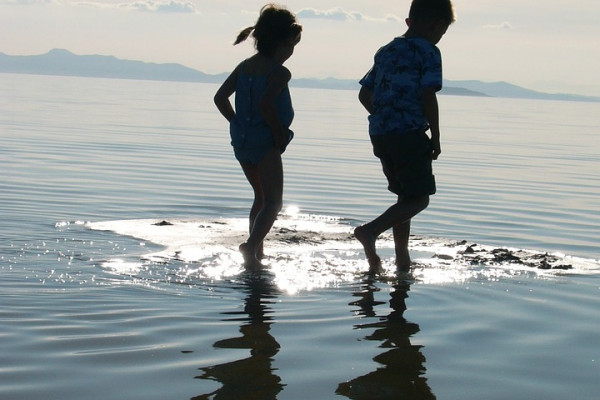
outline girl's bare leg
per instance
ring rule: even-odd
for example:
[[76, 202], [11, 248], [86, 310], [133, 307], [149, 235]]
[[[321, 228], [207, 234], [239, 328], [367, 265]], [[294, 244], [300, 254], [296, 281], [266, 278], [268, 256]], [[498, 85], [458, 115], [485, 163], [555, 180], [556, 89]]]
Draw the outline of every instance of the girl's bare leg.
[[[251, 214], [251, 231], [247, 242], [240, 246], [240, 250], [244, 256], [246, 264], [261, 264], [258, 259], [262, 252], [262, 244], [264, 239], [270, 230], [282, 207], [283, 183], [283, 170], [281, 156], [278, 150], [273, 147], [269, 151], [256, 167], [243, 167], [247, 177], [255, 192], [256, 214], [253, 220]], [[257, 202], [257, 190], [260, 194], [262, 201]]]
[[[241, 164], [241, 166], [248, 181], [253, 189], [254, 197], [253, 203], [249, 215], [249, 234], [252, 232], [257, 215], [263, 207], [264, 202], [264, 198], [262, 186], [260, 179], [259, 169], [257, 165]], [[256, 255], [252, 255], [250, 251], [245, 244], [240, 246], [240, 250], [244, 256], [245, 264], [256, 264], [255, 258], [259, 261], [262, 257], [262, 243], [259, 249], [257, 249]]]

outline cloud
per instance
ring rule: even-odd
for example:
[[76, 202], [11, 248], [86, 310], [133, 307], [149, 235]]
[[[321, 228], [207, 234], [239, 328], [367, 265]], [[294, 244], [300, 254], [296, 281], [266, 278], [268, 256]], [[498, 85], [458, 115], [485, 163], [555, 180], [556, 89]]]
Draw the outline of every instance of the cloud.
[[319, 10], [312, 8], [305, 8], [297, 12], [296, 16], [300, 19], [323, 19], [341, 21], [353, 21], [362, 19], [362, 15], [357, 12], [348, 12], [339, 7], [331, 9], [327, 10]]
[[105, 2], [98, 0], [0, 0], [8, 4], [25, 5], [49, 4], [70, 6], [86, 6], [98, 8], [110, 9], [110, 8], [153, 12], [176, 13], [197, 13], [196, 7], [191, 0], [142, 0], [114, 2]]
[[70, 4], [81, 6], [86, 6], [107, 9], [115, 9], [139, 11], [149, 12], [170, 13], [196, 13], [197, 11], [195, 5], [190, 1], [178, 0], [164, 1], [142, 0], [129, 2], [113, 3], [106, 3], [95, 0], [90, 0], [88, 1], [75, 1]]
[[383, 22], [398, 22], [403, 20], [393, 14], [389, 14], [382, 18], [373, 17], [357, 11], [346, 11], [341, 6], [327, 10], [321, 10], [313, 8], [305, 8], [300, 10], [296, 14], [299, 19], [319, 19], [337, 21], [360, 21]]
[[509, 22], [505, 21], [499, 24], [492, 24], [484, 25], [483, 28], [490, 29], [501, 29], [508, 30], [513, 29], [513, 25]]
[[395, 23], [400, 22], [404, 22], [405, 18], [401, 18], [393, 14], [387, 14], [382, 20], [382, 21]]
[[159, 1], [145, 0], [143, 1], [136, 1], [132, 3], [122, 3], [120, 7], [141, 11], [157, 12], [172, 13], [196, 13], [196, 6], [191, 1], [178, 1], [174, 0], [170, 1]]
[[4, 0], [4, 3], [10, 5], [26, 5], [45, 4], [51, 4], [56, 2], [53, 0]]

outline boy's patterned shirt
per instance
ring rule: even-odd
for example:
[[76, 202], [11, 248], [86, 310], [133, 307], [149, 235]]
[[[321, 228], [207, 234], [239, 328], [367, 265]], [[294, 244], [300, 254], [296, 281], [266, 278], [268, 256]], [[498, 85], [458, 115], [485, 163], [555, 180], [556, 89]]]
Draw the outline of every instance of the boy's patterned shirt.
[[379, 135], [391, 132], [408, 132], [428, 129], [428, 124], [424, 112], [421, 95], [424, 88], [433, 88], [438, 92], [442, 87], [442, 68], [441, 55], [439, 49], [424, 38], [410, 38], [398, 37], [378, 50], [374, 58], [374, 64], [370, 71], [360, 80], [360, 84], [372, 89], [374, 94], [373, 113], [369, 117], [369, 135]]

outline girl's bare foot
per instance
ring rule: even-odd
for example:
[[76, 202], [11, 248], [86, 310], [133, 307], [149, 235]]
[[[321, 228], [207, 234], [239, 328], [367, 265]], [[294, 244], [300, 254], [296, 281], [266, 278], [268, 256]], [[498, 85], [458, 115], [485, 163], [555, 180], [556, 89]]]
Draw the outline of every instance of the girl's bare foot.
[[360, 226], [354, 229], [354, 234], [356, 238], [362, 245], [370, 267], [369, 272], [374, 273], [378, 273], [382, 272], [381, 259], [376, 253], [376, 246], [375, 248], [376, 237], [367, 231], [367, 230], [364, 226]]
[[258, 269], [262, 268], [263, 266], [253, 250], [252, 251], [247, 243], [243, 243], [239, 246], [239, 250], [244, 258], [244, 267], [251, 270]]
[[264, 252], [264, 248], [262, 243], [261, 243], [258, 248], [256, 252], [256, 257], [258, 260], [262, 260], [265, 257]]
[[408, 249], [396, 249], [396, 261], [395, 263], [398, 271], [405, 272], [409, 271], [412, 264], [412, 263]]

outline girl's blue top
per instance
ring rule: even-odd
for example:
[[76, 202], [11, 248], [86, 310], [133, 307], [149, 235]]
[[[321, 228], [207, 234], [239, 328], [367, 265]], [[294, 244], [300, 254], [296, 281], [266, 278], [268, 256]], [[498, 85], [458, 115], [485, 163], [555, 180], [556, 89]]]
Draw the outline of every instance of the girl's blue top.
[[[244, 73], [244, 67], [240, 68], [236, 85], [235, 104], [236, 117], [231, 122], [230, 126], [231, 144], [235, 149], [264, 150], [265, 154], [274, 143], [272, 133], [260, 110], [260, 101], [265, 93], [270, 75], [278, 65], [262, 76], [251, 75]], [[288, 143], [293, 133], [289, 128], [292, 122], [294, 115], [289, 89], [286, 85], [275, 101], [278, 116], [284, 129], [288, 130]]]

